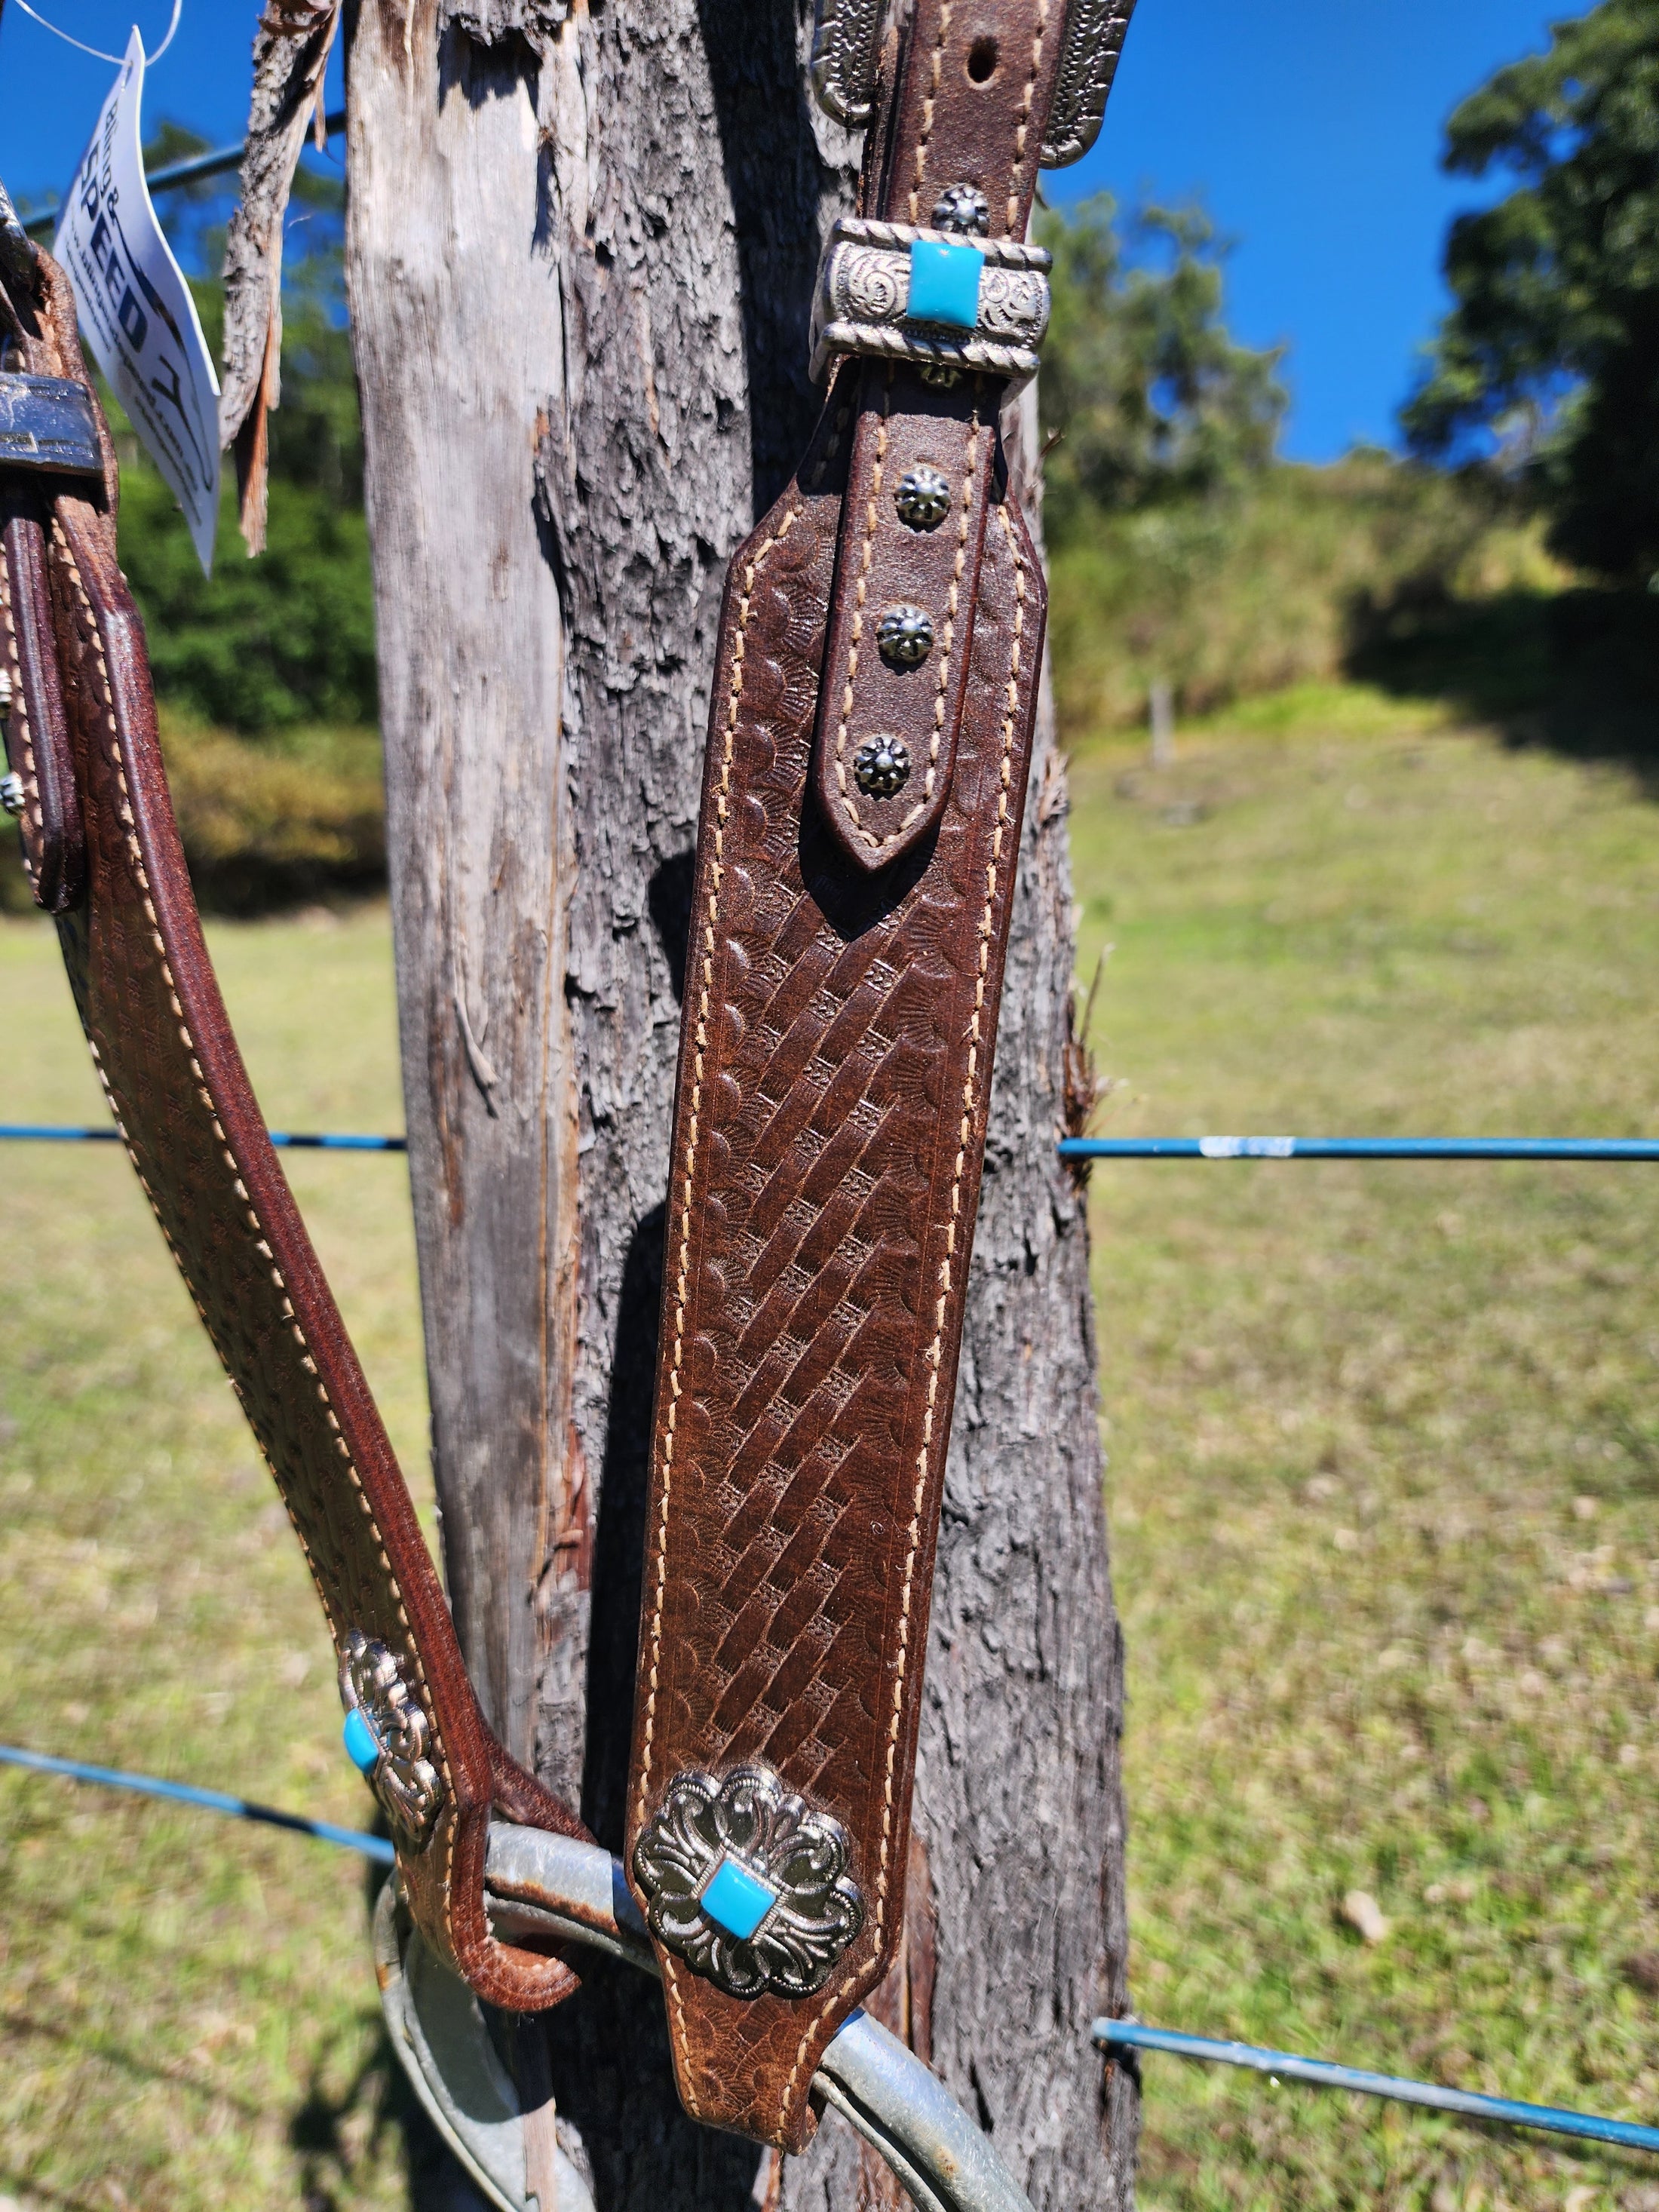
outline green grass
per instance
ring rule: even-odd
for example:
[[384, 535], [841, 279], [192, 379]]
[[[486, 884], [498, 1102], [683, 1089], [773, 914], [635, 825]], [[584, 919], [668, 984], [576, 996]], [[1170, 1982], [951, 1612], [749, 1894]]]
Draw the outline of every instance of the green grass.
[[[1116, 1590], [1127, 1622], [1133, 1994], [1144, 2018], [1634, 2118], [1659, 2117], [1659, 2021], [1625, 1963], [1659, 1947], [1650, 1837], [1659, 1825], [1659, 1305], [1652, 1285], [1659, 1182], [1643, 1169], [1146, 1164], [1097, 1168], [1093, 1186]], [[1112, 942], [1096, 1009], [1107, 1130], [1622, 1133], [1659, 1130], [1659, 817], [1623, 772], [1504, 748], [1375, 692], [1310, 685], [1184, 734], [1178, 768], [1154, 778], [1133, 747], [1084, 748], [1073, 767], [1085, 975]], [[368, 1800], [341, 1755], [324, 1634], [297, 1552], [124, 1160], [115, 1152], [8, 1147], [0, 1336], [0, 1739], [222, 1786], [335, 1820], [363, 1821]], [[363, 1869], [298, 1839], [0, 1771], [0, 2193], [32, 2208], [374, 2207], [402, 2202], [404, 2156], [366, 1949]], [[1659, 2161], [1601, 2156], [1150, 2057], [1143, 2203], [1158, 2212], [1381, 2204], [1440, 2212], [1649, 2212]], [[267, 1113], [291, 1127], [399, 1127], [386, 921], [368, 908], [345, 918], [215, 927], [215, 952]], [[424, 1425], [406, 1188], [398, 1160], [292, 1157], [289, 1168], [410, 1472], [424, 1468]], [[47, 930], [0, 922], [1, 1115], [95, 1121], [100, 1110]], [[1340, 1916], [1351, 1889], [1376, 1897], [1390, 1931], [1368, 1946]]]
[[[1651, 1839], [1659, 1812], [1659, 1412], [1653, 1267], [1659, 1184], [1642, 1168], [1112, 1164], [1092, 1185], [1115, 1583], [1128, 1637], [1133, 1992], [1154, 2022], [1650, 2122], [1659, 2117], [1659, 1958]], [[1074, 832], [1086, 961], [1112, 943], [1096, 1007], [1104, 1131], [1618, 1134], [1659, 1131], [1659, 820], [1626, 778], [1407, 720], [1373, 695], [1307, 692], [1186, 737], [1176, 769], [1155, 777], [1123, 749], [1085, 750], [1073, 765]], [[1659, 2161], [1576, 2150], [1150, 2057], [1143, 2203], [1183, 2212], [1260, 2206], [1644, 2206]], [[1341, 1911], [1352, 1890], [1375, 1897], [1390, 1929], [1367, 1945]]]
[[[281, 1507], [119, 1151], [8, 1146], [0, 1301], [0, 1740], [206, 1784], [357, 1826], [371, 1805], [338, 1749], [338, 1706], [317, 1603]], [[31, 2207], [372, 2207], [406, 2202], [397, 2112], [406, 2102], [386, 2067], [364, 1923], [365, 1869], [353, 1856], [293, 1838], [3, 1769], [0, 1787], [0, 2192]], [[263, 1104], [289, 1127], [399, 1127], [388, 934], [382, 912], [213, 931], [212, 945]], [[424, 1468], [424, 1416], [404, 1169], [400, 1160], [289, 1157], [289, 1171], [398, 1446], [412, 1472]], [[0, 994], [7, 1030], [0, 1111], [8, 1118], [94, 1121], [105, 1119], [49, 928], [0, 923]]]

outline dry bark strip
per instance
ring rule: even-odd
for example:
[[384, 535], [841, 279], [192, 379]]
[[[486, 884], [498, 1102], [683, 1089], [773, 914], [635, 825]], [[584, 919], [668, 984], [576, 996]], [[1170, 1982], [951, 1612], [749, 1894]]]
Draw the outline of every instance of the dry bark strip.
[[[519, 0], [357, 0], [349, 6], [349, 287], [365, 417], [404, 1079], [446, 1567], [462, 1644], [494, 1725], [615, 1849], [622, 1831], [675, 1053], [708, 685], [726, 560], [784, 481], [814, 416], [805, 334], [821, 234], [852, 197], [857, 148], [809, 103], [806, 0], [618, 0], [563, 9]], [[1083, 1207], [1052, 1150], [1064, 1113], [1072, 926], [1062, 767], [1045, 721], [1024, 848], [930, 1642], [907, 1979], [883, 2002], [1000, 2142], [1038, 2208], [1129, 2207], [1136, 2108], [1128, 2076], [1102, 2078], [1087, 2021], [1124, 2002], [1120, 1645], [1107, 1573]], [[837, 2124], [780, 2172], [749, 2145], [694, 2128], [674, 2100], [656, 1990], [600, 1964], [547, 2029], [562, 2143], [591, 2176], [599, 2212], [744, 2212], [753, 2203], [843, 2212], [881, 2199]]]
[[323, 76], [340, 18], [340, 0], [268, 0], [256, 33], [253, 52], [254, 80], [240, 182], [240, 202], [228, 228], [225, 264], [224, 370], [220, 404], [221, 447], [235, 449], [241, 527], [250, 557], [264, 550], [265, 540], [269, 415], [280, 401], [281, 283], [284, 221], [294, 175], [313, 114], [320, 120]]

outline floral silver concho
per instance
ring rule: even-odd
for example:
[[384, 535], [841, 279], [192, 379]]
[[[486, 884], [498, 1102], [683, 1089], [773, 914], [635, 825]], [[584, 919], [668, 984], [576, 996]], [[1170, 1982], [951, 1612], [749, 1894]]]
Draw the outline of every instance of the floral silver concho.
[[732, 1996], [749, 1999], [769, 1991], [796, 1998], [817, 1991], [864, 1923], [865, 1908], [858, 1887], [846, 1874], [849, 1846], [843, 1826], [785, 1789], [778, 1776], [762, 1765], [737, 1767], [720, 1779], [693, 1771], [676, 1777], [635, 1848], [634, 1871], [648, 1899], [648, 1924], [658, 1941]]
[[414, 1844], [425, 1843], [443, 1800], [443, 1782], [426, 1755], [429, 1735], [428, 1721], [397, 1657], [383, 1644], [355, 1630], [349, 1632], [339, 1674], [340, 1695], [347, 1711], [356, 1710], [371, 1732], [380, 1754], [369, 1779], [392, 1823]]

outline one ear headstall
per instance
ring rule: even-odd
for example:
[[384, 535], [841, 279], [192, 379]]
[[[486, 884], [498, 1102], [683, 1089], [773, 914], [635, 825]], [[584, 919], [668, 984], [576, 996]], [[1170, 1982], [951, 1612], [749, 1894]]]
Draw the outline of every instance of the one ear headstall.
[[73, 296], [62, 270], [29, 244], [0, 191], [0, 708], [9, 769], [0, 791], [20, 830], [36, 901], [56, 915], [70, 982], [112, 1110], [150, 1204], [274, 1475], [313, 1571], [334, 1641], [350, 1750], [389, 1817], [409, 1908], [432, 1948], [485, 1998], [512, 2011], [539, 2011], [574, 1990], [576, 1978], [561, 1960], [494, 1940], [483, 1903], [489, 1814], [571, 1837], [586, 1834], [577, 1819], [510, 1760], [483, 1723], [402, 1474], [273, 1151], [231, 1032], [201, 933], [163, 771], [142, 623], [116, 560], [114, 454], [78, 348]]
[[821, 271], [812, 339], [818, 364], [835, 362], [824, 415], [793, 482], [733, 560], [726, 588], [703, 791], [675, 1122], [628, 1837], [629, 1873], [661, 1961], [679, 2093], [695, 2118], [796, 2150], [813, 2131], [806, 2088], [835, 2031], [888, 1971], [899, 1942], [927, 1609], [1046, 616], [1043, 571], [1000, 467], [1000, 417], [1011, 380], [1030, 374], [1048, 315], [1047, 256], [1024, 242], [1039, 162], [1077, 157], [1097, 131], [1132, 1], [915, 0], [906, 29], [882, 39], [879, 0], [822, 0], [814, 82], [831, 112], [870, 127], [861, 211], [835, 227]]

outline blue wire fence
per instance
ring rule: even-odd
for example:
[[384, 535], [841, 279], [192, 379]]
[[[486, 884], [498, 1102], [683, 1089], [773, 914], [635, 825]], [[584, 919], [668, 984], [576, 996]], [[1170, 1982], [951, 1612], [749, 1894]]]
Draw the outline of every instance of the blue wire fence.
[[[1234, 2042], [1226, 2042], [1148, 2027], [1133, 2020], [1102, 2020], [1092, 2024], [1092, 2039], [1103, 2050], [1142, 2049], [1253, 2070], [1278, 2079], [1361, 2094], [1504, 2126], [1522, 2127], [1649, 2152], [1659, 2152], [1659, 2128], [1459, 2090]], [[230, 1795], [143, 1774], [58, 1758], [10, 1746], [0, 1746], [0, 1763], [89, 1784], [117, 1789], [286, 1830], [319, 1841], [354, 1850], [378, 1863], [391, 1866], [396, 1855], [390, 1841], [358, 1830], [312, 1820]]]
[[[152, 195], [216, 176], [240, 167], [246, 151], [245, 141], [210, 150], [146, 173], [146, 183]], [[26, 216], [22, 225], [30, 238], [44, 239], [51, 236], [57, 228], [58, 200], [55, 200], [52, 209]], [[346, 118], [344, 109], [329, 112], [325, 119], [325, 132], [331, 138], [344, 131]]]
[[[311, 1149], [365, 1152], [407, 1152], [407, 1138], [397, 1136], [337, 1133], [312, 1133], [271, 1131], [267, 1133], [274, 1147], [287, 1149]], [[20, 1123], [0, 1123], [0, 1139], [47, 1142], [120, 1142], [120, 1133], [113, 1125], [85, 1126]]]
[[1241, 2068], [1321, 2087], [1356, 2092], [1389, 2100], [1441, 2110], [1504, 2126], [1528, 2128], [1659, 2153], [1659, 2128], [1459, 2090], [1270, 2050], [1151, 2027], [1132, 2020], [1103, 2020], [1095, 2021], [1091, 2033], [1102, 2049], [1131, 2048], [1166, 2052], [1194, 2060]]
[[301, 1833], [316, 1840], [354, 1850], [379, 1863], [390, 1866], [396, 1857], [392, 1842], [364, 1832], [308, 1819], [227, 1794], [149, 1776], [61, 1759], [15, 1747], [0, 1745], [0, 1762], [25, 1769], [155, 1797]]
[[[1103, 2050], [1142, 2049], [1253, 2070], [1277, 2079], [1353, 2092], [1504, 2126], [1522, 2127], [1649, 2152], [1659, 2152], [1659, 2128], [1467, 2092], [1262, 2048], [1148, 2027], [1131, 2020], [1098, 2020], [1092, 2038]], [[1659, 1139], [1440, 1138], [1320, 1138], [1231, 1136], [1065, 1139], [1056, 1149], [1069, 1159], [1340, 1159], [1605, 1162], [1659, 1161]], [[220, 1792], [0, 1745], [0, 1763], [143, 1794], [289, 1830], [356, 1850], [382, 1864], [394, 1862], [392, 1844], [365, 1832], [319, 1822]], [[398, 1135], [270, 1131], [274, 1147], [356, 1152], [407, 1152], [407, 1139]], [[120, 1137], [115, 1127], [0, 1122], [0, 1141], [114, 1142]]]
[[[1267, 1135], [1212, 1135], [1197, 1137], [1089, 1138], [1063, 1139], [1057, 1146], [1060, 1157], [1073, 1159], [1361, 1159], [1593, 1162], [1659, 1161], [1659, 1139], [1530, 1139], [1413, 1137], [1333, 1138]], [[270, 1131], [270, 1141], [276, 1148], [406, 1153], [405, 1136]], [[0, 1139], [53, 1142], [116, 1142], [120, 1135], [115, 1127], [17, 1123], [0, 1123]]]
[[1078, 1159], [1137, 1158], [1200, 1158], [1212, 1161], [1246, 1159], [1364, 1159], [1598, 1162], [1659, 1161], [1659, 1139], [1541, 1139], [1412, 1137], [1305, 1137], [1268, 1135], [1210, 1135], [1199, 1137], [1087, 1138], [1063, 1139], [1057, 1147], [1062, 1157]]

